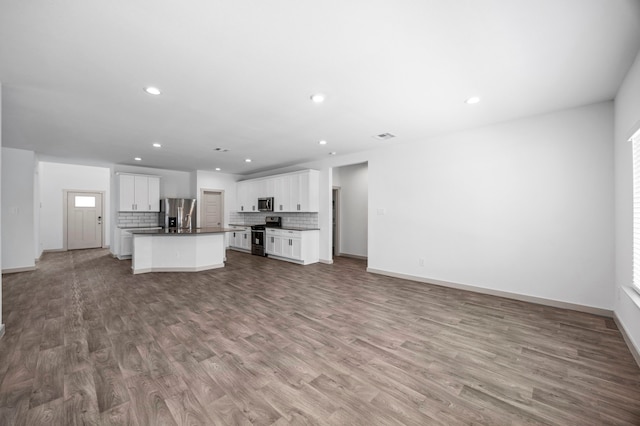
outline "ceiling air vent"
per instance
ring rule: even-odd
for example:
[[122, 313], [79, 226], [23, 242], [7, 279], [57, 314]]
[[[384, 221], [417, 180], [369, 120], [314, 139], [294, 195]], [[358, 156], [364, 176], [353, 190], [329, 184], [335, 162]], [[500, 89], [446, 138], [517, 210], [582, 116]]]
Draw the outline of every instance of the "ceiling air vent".
[[381, 140], [387, 140], [395, 137], [395, 135], [390, 133], [383, 133], [373, 136], [375, 138]]

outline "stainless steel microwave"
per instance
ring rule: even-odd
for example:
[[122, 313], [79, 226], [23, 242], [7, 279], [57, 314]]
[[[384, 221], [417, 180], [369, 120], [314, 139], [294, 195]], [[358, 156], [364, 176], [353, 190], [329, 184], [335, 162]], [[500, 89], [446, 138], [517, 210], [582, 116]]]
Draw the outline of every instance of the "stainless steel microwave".
[[258, 198], [258, 210], [260, 211], [269, 212], [273, 212], [274, 210], [274, 197], [266, 197], [262, 198]]

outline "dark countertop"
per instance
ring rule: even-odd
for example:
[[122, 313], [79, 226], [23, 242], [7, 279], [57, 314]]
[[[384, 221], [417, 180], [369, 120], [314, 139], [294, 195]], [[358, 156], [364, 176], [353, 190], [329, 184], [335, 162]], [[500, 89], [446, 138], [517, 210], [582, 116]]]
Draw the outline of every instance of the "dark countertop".
[[146, 226], [118, 226], [119, 229], [138, 229], [157, 228], [163, 228], [163, 226], [159, 225], [150, 225]]
[[217, 227], [210, 227], [206, 228], [186, 229], [169, 228], [163, 229], [135, 230], [130, 233], [137, 235], [166, 236], [198, 235], [209, 234], [215, 234], [220, 233], [231, 232], [235, 231], [234, 229]]
[[[284, 230], [303, 231], [307, 231], [320, 230], [320, 228], [305, 228], [297, 227], [283, 226], [281, 227], [268, 227], [265, 229], [279, 229]], [[250, 227], [253, 225], [233, 224], [229, 224], [229, 226], [235, 226]], [[263, 226], [265, 225], [263, 224], [259, 224]]]
[[273, 228], [266, 228], [269, 229], [278, 229], [283, 230], [302, 231], [313, 231], [320, 230], [320, 228], [307, 228], [293, 227], [285, 226], [287, 227]]

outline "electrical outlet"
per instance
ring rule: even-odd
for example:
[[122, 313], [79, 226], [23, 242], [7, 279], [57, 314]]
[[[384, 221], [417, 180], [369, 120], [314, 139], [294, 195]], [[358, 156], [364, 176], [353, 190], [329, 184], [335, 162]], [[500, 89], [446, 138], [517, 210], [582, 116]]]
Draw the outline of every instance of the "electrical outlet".
[[424, 267], [424, 259], [420, 258], [418, 262], [419, 262], [419, 266]]

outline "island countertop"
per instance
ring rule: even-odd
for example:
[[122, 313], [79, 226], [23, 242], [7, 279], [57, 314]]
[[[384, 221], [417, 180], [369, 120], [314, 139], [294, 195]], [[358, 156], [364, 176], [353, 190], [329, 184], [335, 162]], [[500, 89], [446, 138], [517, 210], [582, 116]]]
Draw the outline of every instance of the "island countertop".
[[217, 227], [206, 227], [204, 228], [189, 229], [175, 228], [151, 229], [143, 229], [128, 231], [132, 234], [137, 235], [164, 236], [177, 236], [192, 235], [215, 234], [238, 231], [236, 229]]

